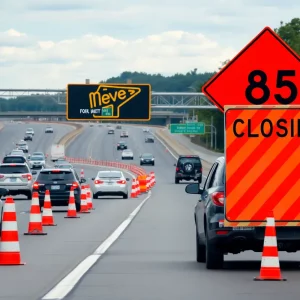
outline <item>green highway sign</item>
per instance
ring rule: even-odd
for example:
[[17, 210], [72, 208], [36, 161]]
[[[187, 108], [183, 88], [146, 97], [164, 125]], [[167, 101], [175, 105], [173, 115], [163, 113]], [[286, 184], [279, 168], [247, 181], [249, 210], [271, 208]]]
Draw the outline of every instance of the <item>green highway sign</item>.
[[194, 123], [176, 124], [170, 124], [170, 130], [171, 134], [177, 134], [198, 135], [205, 134], [205, 124], [202, 122], [197, 122], [199, 123]]
[[120, 121], [149, 121], [151, 118], [151, 86], [148, 84], [109, 84], [101, 83], [99, 84], [69, 84], [67, 87], [67, 110], [66, 112], [67, 120], [97, 120]]

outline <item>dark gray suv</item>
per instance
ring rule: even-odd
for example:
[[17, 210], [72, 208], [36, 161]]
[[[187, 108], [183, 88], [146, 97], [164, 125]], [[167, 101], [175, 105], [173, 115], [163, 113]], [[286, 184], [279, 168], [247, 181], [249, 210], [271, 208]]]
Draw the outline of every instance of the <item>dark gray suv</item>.
[[197, 181], [200, 183], [202, 182], [202, 163], [200, 157], [196, 155], [180, 155], [176, 164], [173, 165], [176, 167], [175, 174], [175, 184], [177, 184], [182, 180], [188, 180], [188, 181], [192, 180]]

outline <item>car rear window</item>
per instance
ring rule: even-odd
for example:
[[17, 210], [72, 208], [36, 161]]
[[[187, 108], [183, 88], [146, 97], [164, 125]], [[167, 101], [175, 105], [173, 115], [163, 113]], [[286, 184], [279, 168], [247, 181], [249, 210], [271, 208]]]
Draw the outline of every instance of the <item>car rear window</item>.
[[185, 158], [180, 158], [178, 162], [178, 165], [182, 165], [188, 162], [189, 162], [195, 165], [201, 165], [201, 160], [199, 158], [195, 157], [183, 157]]
[[0, 174], [23, 174], [30, 173], [28, 168], [25, 166], [20, 166], [9, 165], [5, 166], [0, 166]]
[[51, 181], [68, 180], [74, 180], [74, 176], [72, 172], [65, 170], [54, 170], [50, 171], [41, 171], [38, 176], [37, 181]]
[[99, 172], [98, 175], [98, 177], [103, 179], [106, 178], [121, 178], [121, 172]]
[[26, 161], [25, 158], [21, 157], [6, 157], [3, 159], [3, 163], [24, 163]]
[[19, 143], [16, 145], [21, 146], [26, 146], [28, 144], [24, 143]]

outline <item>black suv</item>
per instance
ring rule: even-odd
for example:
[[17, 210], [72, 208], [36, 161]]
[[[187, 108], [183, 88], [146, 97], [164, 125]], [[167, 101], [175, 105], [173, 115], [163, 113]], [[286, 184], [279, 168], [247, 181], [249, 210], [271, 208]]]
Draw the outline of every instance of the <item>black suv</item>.
[[33, 140], [33, 136], [31, 134], [27, 134], [26, 136], [25, 134], [24, 141], [32, 141]]
[[173, 165], [176, 167], [175, 176], [175, 184], [177, 184], [182, 180], [194, 180], [199, 182], [200, 184], [202, 181], [202, 165], [200, 157], [196, 155], [180, 155], [176, 164]]
[[86, 182], [86, 179], [80, 179], [75, 170], [69, 169], [42, 169], [36, 179], [33, 185], [33, 192], [38, 192], [39, 196], [39, 201], [41, 209], [44, 204], [44, 199], [46, 190], [49, 190], [50, 194], [51, 202], [53, 206], [68, 206], [71, 187], [74, 189], [74, 193], [76, 208], [77, 211], [80, 211], [80, 203], [81, 188], [80, 184]]
[[[225, 193], [225, 157], [219, 157], [215, 162], [211, 168], [203, 187], [199, 188], [199, 184], [190, 184], [186, 186], [186, 192], [190, 194], [201, 194], [200, 198], [195, 208], [194, 216], [196, 228], [196, 256], [197, 262], [206, 262], [206, 269], [219, 269], [223, 267], [224, 255], [229, 253], [236, 254], [244, 251], [251, 250], [255, 252], [261, 252], [263, 248], [265, 227], [238, 227], [234, 228], [230, 227], [224, 227], [225, 211], [224, 213]], [[300, 227], [276, 227], [278, 245], [279, 251], [295, 252], [300, 250]]]
[[127, 149], [127, 144], [125, 142], [121, 141], [117, 144], [117, 150], [122, 150]]

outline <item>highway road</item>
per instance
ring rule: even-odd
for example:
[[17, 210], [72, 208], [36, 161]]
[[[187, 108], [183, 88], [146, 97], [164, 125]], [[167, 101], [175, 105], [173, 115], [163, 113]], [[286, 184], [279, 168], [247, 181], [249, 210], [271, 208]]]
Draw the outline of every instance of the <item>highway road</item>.
[[[71, 293], [67, 296], [67, 300], [136, 300], [195, 299], [218, 300], [225, 297], [234, 300], [293, 300], [298, 299], [299, 291], [298, 284], [300, 277], [299, 254], [281, 254], [283, 274], [288, 280], [287, 282], [254, 282], [253, 277], [258, 275], [261, 255], [250, 252], [227, 257], [224, 270], [208, 271], [203, 264], [195, 263], [195, 228], [193, 218], [193, 212], [198, 196], [184, 194], [185, 184], [174, 185], [174, 159], [158, 141], [153, 144], [145, 144], [142, 128], [127, 126], [129, 133], [128, 144], [136, 156], [135, 163], [139, 163], [138, 156], [144, 152], [152, 152], [155, 156], [157, 165], [144, 168], [156, 173], [157, 184], [151, 193], [151, 198], [147, 201], [130, 226], [87, 273]], [[94, 199], [95, 210], [89, 215], [81, 215], [81, 219], [69, 220], [63, 219], [64, 213], [55, 212], [55, 220], [58, 226], [54, 228], [46, 228], [47, 236], [26, 237], [22, 235], [27, 226], [29, 201], [17, 202], [19, 228], [22, 256], [27, 265], [18, 267], [0, 267], [0, 299], [19, 300], [31, 300], [40, 299], [78, 264], [95, 250], [142, 201], [142, 197], [136, 199]], [[121, 153], [116, 150], [116, 144], [120, 139], [118, 132], [114, 135], [108, 135], [106, 127], [86, 127], [83, 133], [72, 142], [67, 151], [67, 156], [120, 161]], [[95, 168], [78, 165], [78, 172], [84, 167], [86, 177], [90, 178], [96, 174]], [[39, 132], [41, 139], [43, 133]]]

